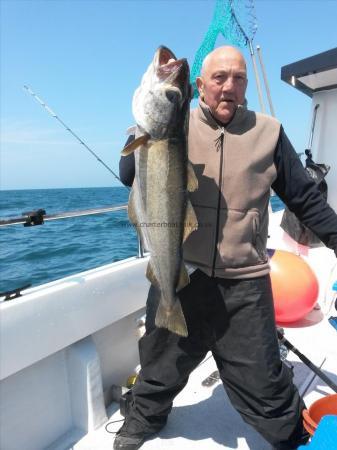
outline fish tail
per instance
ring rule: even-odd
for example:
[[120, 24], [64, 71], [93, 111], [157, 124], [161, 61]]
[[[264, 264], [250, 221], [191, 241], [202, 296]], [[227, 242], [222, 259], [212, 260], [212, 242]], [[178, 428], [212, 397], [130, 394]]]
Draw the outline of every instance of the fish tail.
[[176, 300], [172, 309], [168, 310], [163, 306], [163, 302], [161, 301], [158, 308], [156, 315], [155, 322], [156, 326], [162, 328], [166, 328], [172, 332], [184, 337], [188, 336], [187, 326], [179, 299]]

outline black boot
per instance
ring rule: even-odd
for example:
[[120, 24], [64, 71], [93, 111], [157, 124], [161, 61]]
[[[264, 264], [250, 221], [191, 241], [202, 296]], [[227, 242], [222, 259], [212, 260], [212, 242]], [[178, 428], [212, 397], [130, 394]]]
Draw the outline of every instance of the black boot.
[[117, 432], [113, 446], [113, 450], [135, 450], [139, 449], [144, 442], [146, 437], [144, 436], [138, 436], [140, 437], [132, 436], [125, 436], [118, 433]]
[[146, 439], [154, 434], [160, 430], [154, 431], [150, 431], [146, 430], [143, 424], [137, 421], [133, 420], [128, 420], [126, 419], [121, 427], [116, 434], [113, 446], [113, 450], [136, 450], [140, 448]]

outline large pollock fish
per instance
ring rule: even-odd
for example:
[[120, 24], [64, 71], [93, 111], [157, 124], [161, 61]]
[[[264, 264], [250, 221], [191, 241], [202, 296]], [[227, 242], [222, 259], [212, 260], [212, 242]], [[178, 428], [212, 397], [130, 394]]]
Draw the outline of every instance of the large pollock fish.
[[177, 59], [167, 47], [160, 47], [156, 52], [153, 60], [143, 77], [140, 85], [135, 92], [132, 104], [133, 114], [137, 124], [136, 139], [122, 151], [122, 155], [135, 154], [135, 177], [129, 200], [128, 209], [129, 219], [138, 228], [145, 246], [151, 255], [146, 274], [147, 278], [160, 290], [160, 300], [155, 320], [156, 326], [165, 328], [182, 336], [188, 336], [186, 323], [177, 292], [189, 283], [189, 277], [182, 256], [182, 243], [197, 226], [197, 220], [192, 206], [188, 198], [188, 192], [196, 189], [198, 185], [192, 166], [188, 163], [187, 141], [191, 87], [189, 81], [189, 67], [186, 59]]

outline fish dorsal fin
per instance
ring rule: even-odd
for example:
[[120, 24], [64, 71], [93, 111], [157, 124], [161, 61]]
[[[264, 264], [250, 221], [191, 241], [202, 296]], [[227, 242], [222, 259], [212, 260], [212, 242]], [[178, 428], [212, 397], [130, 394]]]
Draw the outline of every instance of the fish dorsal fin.
[[150, 138], [150, 135], [146, 134], [143, 135], [139, 137], [134, 140], [123, 149], [121, 153], [123, 155], [121, 156], [126, 156], [130, 154], [136, 150], [139, 147], [146, 144]]
[[193, 166], [190, 162], [188, 162], [187, 167], [187, 188], [189, 192], [194, 192], [198, 187], [198, 180], [195, 173]]
[[188, 273], [185, 265], [183, 261], [180, 268], [180, 270], [178, 284], [176, 290], [179, 291], [188, 285], [190, 281]]
[[189, 235], [194, 231], [198, 229], [198, 223], [196, 215], [192, 205], [190, 201], [188, 200], [186, 208], [184, 227], [183, 242], [185, 242]]
[[160, 286], [154, 271], [153, 268], [153, 264], [151, 258], [148, 263], [146, 272], [146, 276], [151, 283], [158, 288], [160, 288]]

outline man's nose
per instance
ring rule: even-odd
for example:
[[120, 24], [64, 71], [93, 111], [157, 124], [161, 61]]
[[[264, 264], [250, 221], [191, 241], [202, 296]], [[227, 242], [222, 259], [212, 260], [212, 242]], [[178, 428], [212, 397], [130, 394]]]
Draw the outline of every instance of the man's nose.
[[233, 90], [235, 85], [234, 80], [235, 79], [231, 76], [230, 76], [228, 77], [227, 77], [223, 84], [222, 88], [224, 92], [228, 92]]

